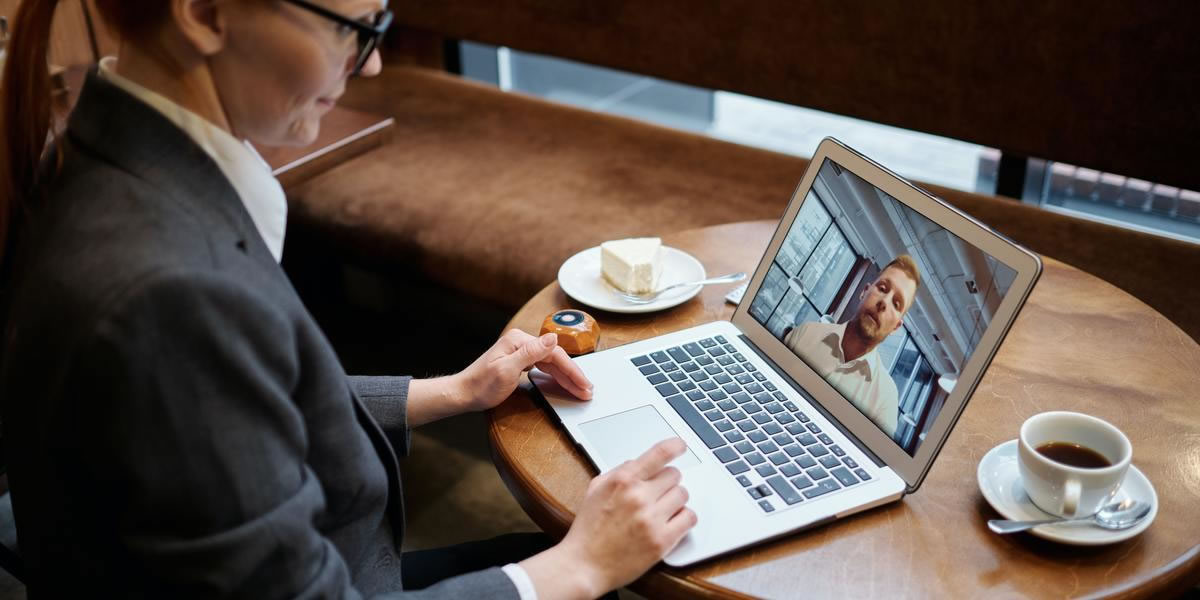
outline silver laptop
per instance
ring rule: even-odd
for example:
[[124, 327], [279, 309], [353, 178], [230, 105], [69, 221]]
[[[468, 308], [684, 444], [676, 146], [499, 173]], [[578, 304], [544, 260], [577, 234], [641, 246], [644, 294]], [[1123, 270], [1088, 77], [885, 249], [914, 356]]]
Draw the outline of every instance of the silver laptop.
[[533, 371], [531, 378], [566, 430], [602, 473], [669, 437], [680, 436], [690, 449], [672, 463], [680, 469], [699, 523], [664, 560], [672, 566], [686, 565], [751, 544], [820, 525], [897, 499], [917, 490], [1042, 270], [1038, 257], [833, 139], [821, 142], [732, 318], [602, 351], [575, 359], [595, 385], [592, 402], [575, 402], [543, 373]]

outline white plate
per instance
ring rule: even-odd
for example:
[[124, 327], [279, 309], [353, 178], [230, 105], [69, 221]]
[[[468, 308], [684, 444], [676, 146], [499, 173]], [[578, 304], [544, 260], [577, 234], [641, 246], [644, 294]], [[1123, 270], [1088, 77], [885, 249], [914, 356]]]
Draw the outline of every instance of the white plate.
[[[988, 503], [1006, 519], [1023, 520], [1034, 520], [1055, 518], [1034, 505], [1025, 492], [1021, 482], [1017, 459], [1017, 439], [997, 445], [983, 457], [976, 472], [980, 489]], [[1139, 524], [1125, 530], [1107, 530], [1093, 524], [1081, 523], [1041, 525], [1030, 530], [1033, 535], [1057, 542], [1076, 545], [1099, 545], [1119, 542], [1138, 535], [1151, 524], [1157, 515], [1158, 503], [1157, 495], [1152, 484], [1136, 466], [1130, 465], [1125, 478], [1112, 500], [1118, 502], [1130, 498], [1150, 502], [1151, 510]]]
[[[558, 283], [566, 294], [580, 303], [602, 310], [620, 313], [641, 313], [652, 312], [676, 306], [694, 297], [703, 286], [684, 287], [664, 294], [651, 303], [639, 305], [629, 303], [617, 296], [617, 290], [604, 279], [601, 273], [601, 249], [597, 246], [579, 252], [563, 263], [558, 273]], [[671, 247], [663, 246], [663, 271], [658, 285], [659, 289], [678, 283], [706, 279], [706, 273], [702, 264], [688, 253]]]

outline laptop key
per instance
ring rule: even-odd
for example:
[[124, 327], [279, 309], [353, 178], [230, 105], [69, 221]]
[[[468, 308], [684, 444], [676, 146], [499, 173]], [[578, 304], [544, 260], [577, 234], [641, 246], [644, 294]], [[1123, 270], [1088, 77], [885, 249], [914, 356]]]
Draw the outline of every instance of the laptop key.
[[744, 475], [738, 475], [735, 480], [744, 487], [748, 487], [752, 484], [749, 478]]
[[857, 462], [851, 458], [847, 457], [843, 459], [845, 465], [853, 469], [859, 468]]
[[773, 414], [779, 413], [785, 409], [779, 403], [773, 402], [763, 407], [770, 413]]
[[754, 372], [753, 375], [754, 379], [759, 382], [765, 382], [767, 379], [765, 375], [761, 372]]
[[734, 460], [738, 459], [738, 455], [734, 450], [734, 449], [728, 446], [724, 446], [714, 450], [714, 455], [723, 463], [728, 463]]
[[752, 403], [743, 406], [743, 409], [748, 413], [753, 414], [757, 413], [762, 412], [763, 409], [759, 405]]
[[655, 389], [664, 397], [672, 396], [679, 393], [679, 390], [671, 383], [665, 383], [655, 386]]
[[810, 419], [804, 412], [797, 412], [796, 417], [800, 422], [805, 423], [809, 423]]
[[715, 390], [708, 393], [709, 398], [714, 401], [718, 401], [724, 399], [728, 397], [723, 391], [719, 390]]
[[720, 347], [715, 347], [708, 350], [708, 352], [711, 356], [716, 357], [722, 356], [727, 354], [725, 350]]
[[714, 361], [712, 358], [706, 355], [696, 357], [695, 362], [702, 366], [708, 366], [713, 365]]
[[679, 347], [674, 347], [667, 349], [667, 352], [674, 361], [681, 364], [691, 360], [691, 356]]
[[790, 456], [795, 457], [804, 454], [804, 450], [800, 445], [796, 444], [788, 444], [781, 449]]
[[773, 465], [769, 463], [759, 464], [755, 469], [756, 471], [761, 477], [768, 477], [777, 473]]
[[805, 497], [810, 499], [840, 489], [840, 487], [835, 479], [830, 478], [823, 481], [819, 482], [813, 487], [804, 491], [803, 494]]
[[729, 366], [735, 362], [733, 358], [729, 356], [725, 355], [724, 356], [720, 356], [715, 359], [717, 363], [723, 366]]
[[734, 444], [733, 448], [743, 455], [748, 454], [755, 451], [754, 446], [750, 442], [746, 441], [742, 441]]
[[727, 344], [728, 340], [722, 335], [718, 335], [714, 338], [717, 343], [722, 344]]
[[680, 364], [681, 369], [686, 372], [690, 373], [699, 370], [701, 367], [694, 362], [689, 362], [691, 361]]
[[678, 382], [682, 380], [687, 379], [687, 374], [679, 370], [669, 372], [668, 377], [674, 382]]
[[755, 394], [764, 393], [763, 388], [757, 383], [751, 383], [745, 387], [746, 391], [751, 394]]
[[835, 478], [845, 487], [851, 486], [859, 482], [857, 478], [847, 469], [843, 467], [839, 467], [830, 471]]
[[760, 484], [756, 486], [763, 497], [768, 497], [774, 494], [770, 486], [764, 483], [765, 484]]
[[704, 348], [709, 348], [718, 344], [713, 338], [705, 338], [698, 341], [699, 345]]
[[737, 393], [741, 391], [741, 387], [736, 383], [731, 382], [726, 384], [722, 386], [722, 390], [728, 394], [732, 394]]
[[802, 475], [790, 480], [791, 484], [799, 490], [802, 490], [809, 487], [814, 486], [813, 482], [806, 477]]
[[772, 395], [779, 401], [783, 402], [787, 401], [787, 397], [782, 391], [772, 390]]
[[738, 422], [742, 421], [748, 418], [744, 411], [736, 409], [726, 414], [731, 421]]
[[782, 434], [782, 429], [777, 423], [770, 422], [763, 425], [763, 431], [769, 435], [776, 436]]
[[754, 398], [760, 405], [765, 406], [774, 402], [772, 398], [769, 394], [763, 393], [759, 393], [754, 396]]
[[745, 456], [745, 460], [751, 465], [758, 465], [764, 463], [765, 459], [762, 455], [757, 452], [754, 452], [750, 454]]
[[780, 466], [779, 469], [780, 473], [788, 477], [794, 477], [800, 475], [801, 473], [800, 469], [794, 464], [789, 463]]
[[782, 452], [777, 452], [767, 457], [773, 464], [777, 466], [789, 463], [790, 459]]
[[663, 371], [667, 371], [667, 372], [679, 370], [679, 365], [673, 362], [669, 361], [661, 364], [660, 367]]
[[710, 380], [704, 381], [699, 383], [699, 388], [707, 392], [715, 390], [717, 386], [715, 382]]
[[705, 352], [698, 343], [688, 343], [683, 345], [683, 349], [690, 355], [693, 357], [703, 355]]
[[778, 447], [774, 443], [770, 441], [766, 441], [761, 443], [757, 444], [758, 449], [765, 454], [769, 454], [777, 451]]
[[805, 472], [807, 476], [815, 481], [823, 479], [829, 476], [827, 472], [821, 467], [817, 466], [809, 469]]
[[811, 434], [806, 432], [801, 435], [796, 436], [796, 442], [804, 446], [808, 446], [819, 443], [818, 440]]
[[679, 382], [678, 381], [678, 386], [681, 391], [690, 391], [696, 389], [696, 384], [689, 380], [684, 380]]
[[750, 470], [750, 468], [743, 460], [739, 460], [725, 465], [729, 472], [734, 475], [738, 475], [746, 472]]
[[741, 373], [734, 376], [734, 380], [740, 384], [745, 385], [753, 383], [754, 379], [749, 374], [745, 373]]
[[668, 355], [664, 352], [660, 351], [650, 353], [649, 357], [656, 363], [664, 363], [670, 360]]
[[733, 356], [738, 362], [745, 362], [748, 360], [747, 359], [743, 354], [739, 353], [734, 353]]
[[748, 362], [744, 364], [744, 368], [748, 371], [757, 371], [757, 367], [752, 363]]
[[768, 390], [769, 391], [774, 392], [778, 391], [778, 389], [775, 385], [775, 384], [769, 381], [763, 384], [764, 388]]
[[790, 423], [785, 425], [785, 429], [790, 433], [794, 435], [798, 435], [803, 434], [807, 435], [807, 431], [802, 424], [798, 423]]
[[704, 372], [711, 376], [715, 376], [723, 373], [723, 369], [716, 365], [711, 365], [711, 364], [704, 367]]
[[741, 404], [745, 404], [752, 401], [752, 397], [744, 392], [738, 392], [732, 395], [732, 397], [737, 403]]
[[717, 432], [689, 402], [681, 395], [674, 395], [666, 399], [671, 406], [706, 445], [710, 449], [716, 448], [725, 445], [725, 441]]
[[827, 469], [831, 469], [840, 467], [840, 463], [836, 457], [832, 456], [823, 456], [818, 461], [823, 467]]
[[688, 398], [694, 402], [698, 402], [705, 399], [705, 395], [699, 390], [694, 389], [687, 392], [686, 395]]
[[774, 511], [775, 509], [768, 500], [762, 499], [764, 500], [759, 500], [758, 504], [765, 512], [769, 513]]
[[739, 365], [735, 365], [729, 366], [726, 370], [729, 374], [735, 376], [741, 374], [745, 372], [743, 368]]
[[[660, 371], [657, 365], [650, 364], [639, 367], [639, 371], [644, 375], [649, 375]], [[645, 356], [641, 358], [646, 358]]]
[[756, 430], [747, 434], [749, 439], [753, 442], [758, 443], [766, 440], [767, 436], [761, 431]]
[[785, 425], [796, 421], [794, 417], [792, 417], [790, 413], [785, 412], [775, 415], [776, 420], [781, 424]]
[[831, 437], [827, 434], [824, 433], [817, 436], [819, 440], [823, 443], [827, 445], [832, 445], [834, 442]]
[[698, 383], [709, 379], [709, 375], [703, 371], [695, 371], [697, 372], [690, 373], [689, 376], [691, 380]]
[[829, 450], [821, 445], [813, 445], [808, 448], [809, 453], [815, 457], [820, 457], [829, 454]]
[[726, 343], [722, 346], [727, 352], [728, 352], [732, 354], [737, 352], [737, 350], [732, 344]]
[[807, 455], [800, 456], [795, 459], [796, 464], [803, 469], [811, 468], [817, 465], [817, 462], [811, 456]]
[[854, 472], [861, 480], [866, 481], [871, 479], [871, 477], [864, 469], [858, 468]]
[[837, 445], [832, 445], [834, 446], [830, 446], [830, 450], [832, 451], [834, 455], [840, 457], [844, 456], [845, 452]]
[[783, 404], [785, 408], [792, 412], [799, 412], [799, 407], [794, 403], [790, 401], [784, 401]]
[[754, 420], [746, 419], [737, 422], [738, 429], [744, 432], [748, 433], [753, 431], [757, 432], [757, 425], [752, 421]]
[[742, 441], [746, 438], [744, 436], [741, 431], [734, 430], [729, 431], [722, 435], [731, 443]]
[[724, 419], [714, 423], [714, 427], [720, 432], [724, 432], [732, 430], [735, 426], [729, 421]]
[[737, 406], [732, 400], [728, 399], [723, 399], [716, 403], [718, 407], [722, 410], [727, 412], [736, 408]]
[[753, 487], [747, 489], [748, 494], [754, 499], [758, 500], [762, 498], [762, 494], [757, 486]]
[[703, 413], [705, 418], [707, 418], [710, 422], [714, 422], [723, 418], [724, 414], [720, 411], [714, 408], [714, 409], [707, 411]]
[[807, 429], [811, 432], [815, 434], [821, 433], [820, 427], [816, 424], [811, 422], [806, 424]]
[[706, 412], [714, 409], [715, 407], [713, 403], [707, 400], [699, 400], [695, 405], [697, 410]]
[[727, 375], [723, 373], [714, 376], [715, 383], [723, 385], [731, 383], [732, 379]]
[[771, 421], [771, 417], [766, 412], [760, 412], [753, 415], [753, 420], [761, 425], [767, 423]]
[[767, 484], [789, 505], [798, 503], [802, 501], [802, 497], [788, 483], [782, 476], [775, 476], [767, 478]]
[[646, 378], [653, 385], [657, 385], [666, 382], [668, 379], [666, 375], [662, 373], [658, 373]]

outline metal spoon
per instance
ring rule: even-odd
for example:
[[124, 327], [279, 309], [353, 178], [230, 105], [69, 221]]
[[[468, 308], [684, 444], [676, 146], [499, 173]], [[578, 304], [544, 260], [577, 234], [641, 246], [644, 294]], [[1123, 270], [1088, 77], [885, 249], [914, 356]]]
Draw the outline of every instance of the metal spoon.
[[1103, 528], [1113, 530], [1125, 529], [1133, 526], [1140, 522], [1149, 512], [1151, 508], [1151, 503], [1127, 499], [1123, 501], [1111, 503], [1102, 507], [1099, 511], [1091, 515], [1073, 518], [1060, 518], [1041, 520], [1026, 521], [994, 519], [988, 521], [988, 527], [994, 532], [1000, 534], [1007, 534], [1026, 530], [1044, 524], [1090, 521]]
[[644, 294], [632, 294], [621, 292], [616, 292], [617, 295], [628, 302], [635, 304], [644, 304], [652, 302], [660, 295], [670, 290], [698, 285], [704, 285], [740, 281], [746, 277], [746, 273], [742, 272], [739, 272], [703, 280], [678, 283], [661, 289], [656, 291]]

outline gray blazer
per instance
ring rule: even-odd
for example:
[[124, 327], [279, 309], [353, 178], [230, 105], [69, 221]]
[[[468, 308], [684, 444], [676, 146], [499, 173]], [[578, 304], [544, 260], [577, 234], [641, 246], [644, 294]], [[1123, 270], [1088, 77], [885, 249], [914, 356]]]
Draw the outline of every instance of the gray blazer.
[[[30, 571], [30, 597], [71, 595], [271, 598], [400, 595], [400, 547], [404, 525], [402, 493], [395, 448], [407, 453], [406, 400], [409, 378], [348, 378], [328, 343], [259, 237], [240, 199], [213, 161], [165, 117], [92, 73], [68, 125], [61, 170], [24, 222], [6, 295], [7, 316], [0, 377], [5, 444], [22, 555]], [[495, 568], [452, 579], [406, 597], [518, 597], [511, 580]]]

